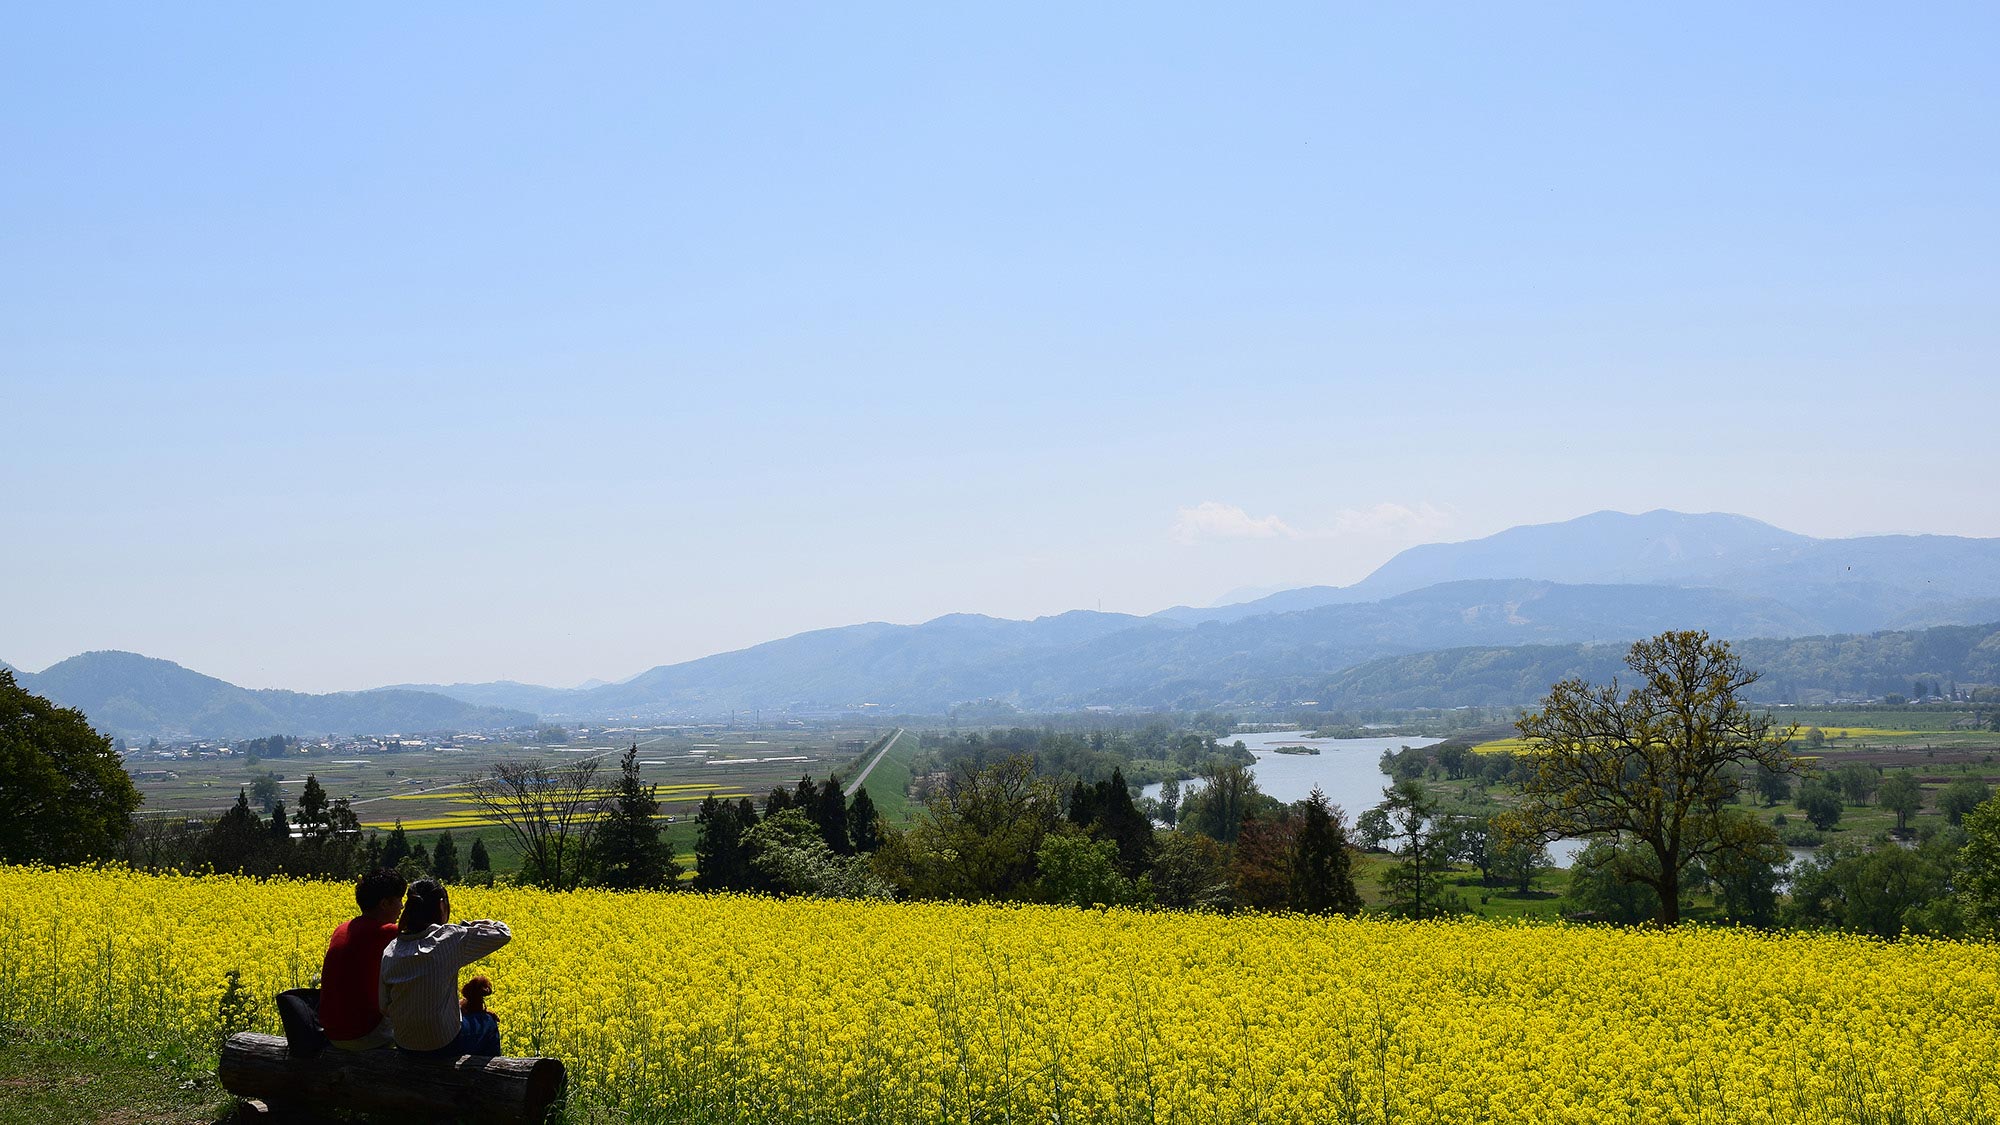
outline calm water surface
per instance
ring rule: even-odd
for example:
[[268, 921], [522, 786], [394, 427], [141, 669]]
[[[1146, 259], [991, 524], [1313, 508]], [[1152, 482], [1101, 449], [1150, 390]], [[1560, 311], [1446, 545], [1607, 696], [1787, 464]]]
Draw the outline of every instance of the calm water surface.
[[[1314, 739], [1308, 730], [1245, 733], [1229, 737], [1224, 743], [1241, 740], [1257, 759], [1253, 771], [1259, 789], [1285, 803], [1304, 799], [1317, 785], [1332, 803], [1343, 808], [1350, 826], [1357, 815], [1380, 803], [1389, 780], [1379, 769], [1381, 753], [1407, 747], [1422, 748], [1437, 744], [1442, 739], [1399, 736], [1332, 739]], [[1548, 849], [1558, 866], [1567, 867], [1582, 843], [1562, 840]], [[1276, 753], [1278, 746], [1312, 746], [1320, 750], [1317, 755]], [[1160, 785], [1145, 786], [1141, 795], [1158, 798]], [[1183, 782], [1183, 796], [1200, 787], [1199, 781]]]

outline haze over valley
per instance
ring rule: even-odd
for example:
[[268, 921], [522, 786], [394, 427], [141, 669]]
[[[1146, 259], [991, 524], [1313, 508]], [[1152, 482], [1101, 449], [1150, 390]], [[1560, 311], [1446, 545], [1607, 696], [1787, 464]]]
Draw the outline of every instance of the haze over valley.
[[[22, 681], [125, 737], [220, 737], [516, 727], [540, 721], [712, 720], [742, 713], [816, 718], [861, 712], [938, 716], [968, 705], [1032, 712], [1229, 708], [1304, 713], [1362, 707], [1524, 706], [1557, 677], [1614, 668], [1626, 642], [1672, 628], [1700, 628], [1739, 641], [1775, 670], [1763, 687], [1769, 699], [1819, 702], [1876, 697], [1918, 676], [1985, 684], [2000, 676], [2000, 540], [1940, 536], [1806, 537], [1737, 515], [1601, 512], [1562, 523], [1514, 528], [1480, 540], [1410, 547], [1350, 587], [1304, 587], [1218, 608], [1173, 607], [1144, 617], [1082, 610], [1022, 622], [960, 613], [915, 625], [866, 623], [802, 633], [740, 650], [650, 669], [616, 683], [567, 689], [512, 682], [409, 684], [335, 695], [246, 690], [161, 660], [103, 651], [66, 659]], [[1853, 634], [1841, 644], [1787, 640]]]

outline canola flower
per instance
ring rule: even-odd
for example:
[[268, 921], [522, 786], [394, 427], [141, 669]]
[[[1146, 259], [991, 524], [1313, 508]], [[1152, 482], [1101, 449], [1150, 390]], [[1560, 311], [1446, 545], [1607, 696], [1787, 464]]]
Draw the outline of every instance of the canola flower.
[[[444, 810], [428, 816], [404, 817], [392, 813], [360, 821], [361, 827], [387, 831], [399, 823], [408, 831], [459, 830], [498, 825], [503, 822], [486, 811], [481, 803], [472, 797], [419, 793], [394, 795], [388, 800], [425, 802], [427, 807], [444, 806]], [[659, 786], [655, 795], [661, 806], [676, 815], [692, 815], [703, 800], [712, 795], [719, 800], [731, 801], [754, 796], [743, 790], [720, 790], [708, 785]], [[593, 796], [614, 798], [618, 795], [616, 791], [599, 791]], [[581, 816], [585, 820], [603, 819], [604, 813]]]
[[[640, 1120], [959, 1122], [973, 1121], [1687, 1123], [2000, 1122], [2000, 948], [1990, 944], [1693, 929], [1665, 933], [1571, 926], [1212, 916], [1069, 909], [462, 888], [453, 894], [458, 914], [507, 919], [517, 939], [477, 968], [494, 979], [507, 1052], [563, 1057], [576, 1103]], [[229, 971], [257, 998], [256, 1025], [276, 1031], [269, 995], [310, 980], [330, 929], [353, 912], [346, 885], [0, 866], [0, 1022], [81, 1033], [111, 1048], [171, 1050], [211, 1063]]]

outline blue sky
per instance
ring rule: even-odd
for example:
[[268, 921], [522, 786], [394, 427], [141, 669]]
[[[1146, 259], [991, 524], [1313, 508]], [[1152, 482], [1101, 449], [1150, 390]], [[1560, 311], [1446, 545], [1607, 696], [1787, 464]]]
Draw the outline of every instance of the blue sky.
[[564, 685], [851, 621], [1201, 605], [1235, 588], [1352, 582], [1403, 546], [1610, 509], [1733, 510], [1811, 534], [2000, 534], [1991, 430], [2000, 407], [2000, 84], [1992, 7], [1548, 5], [1257, 9], [1056, 6], [554, 10], [509, 6], [38, 6], [13, 11], [0, 51], [0, 388], [10, 480], [1, 496], [0, 657], [33, 669], [90, 647], [135, 649], [250, 685], [332, 690], [406, 681], [512, 678]]

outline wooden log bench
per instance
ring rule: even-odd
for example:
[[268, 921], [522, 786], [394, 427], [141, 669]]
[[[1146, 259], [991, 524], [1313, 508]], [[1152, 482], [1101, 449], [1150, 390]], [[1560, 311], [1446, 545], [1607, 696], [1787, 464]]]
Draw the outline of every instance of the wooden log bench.
[[224, 1088], [241, 1099], [251, 1120], [331, 1109], [362, 1111], [397, 1121], [435, 1121], [459, 1118], [469, 1122], [540, 1125], [566, 1090], [566, 1070], [560, 1059], [461, 1055], [457, 1060], [424, 1059], [387, 1049], [359, 1052], [328, 1048], [308, 1058], [292, 1055], [283, 1036], [239, 1032], [228, 1039], [220, 1054], [218, 1077]]

